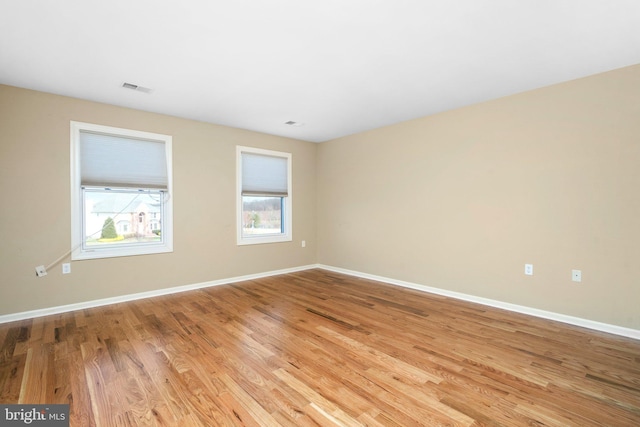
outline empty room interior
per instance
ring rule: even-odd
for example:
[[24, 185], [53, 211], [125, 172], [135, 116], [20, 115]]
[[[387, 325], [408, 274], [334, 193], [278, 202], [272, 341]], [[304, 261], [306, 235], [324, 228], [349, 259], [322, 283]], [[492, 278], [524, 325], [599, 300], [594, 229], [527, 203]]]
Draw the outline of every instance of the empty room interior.
[[640, 426], [640, 3], [633, 1], [362, 1], [183, 1], [42, 2], [27, 0], [0, 4], [0, 423], [25, 422], [31, 408], [61, 408], [64, 425], [76, 426]]

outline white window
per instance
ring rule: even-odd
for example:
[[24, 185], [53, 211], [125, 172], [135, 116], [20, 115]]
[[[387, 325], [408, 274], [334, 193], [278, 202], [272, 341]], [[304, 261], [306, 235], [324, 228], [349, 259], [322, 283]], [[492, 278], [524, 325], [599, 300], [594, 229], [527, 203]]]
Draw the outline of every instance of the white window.
[[292, 241], [292, 235], [291, 154], [282, 152], [239, 146], [237, 146], [237, 204], [238, 226], [237, 243], [240, 245]]
[[124, 234], [123, 235], [128, 233], [130, 228], [130, 224], [129, 221], [123, 220], [122, 220], [117, 223], [118, 231], [120, 234]]
[[72, 260], [172, 252], [173, 248], [172, 229], [172, 140], [171, 136], [71, 121]]

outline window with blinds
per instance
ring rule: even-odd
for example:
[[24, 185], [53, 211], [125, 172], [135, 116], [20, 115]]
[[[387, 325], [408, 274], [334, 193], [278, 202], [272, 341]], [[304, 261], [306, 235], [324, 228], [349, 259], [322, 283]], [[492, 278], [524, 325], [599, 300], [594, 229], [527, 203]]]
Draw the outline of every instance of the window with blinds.
[[237, 146], [237, 169], [238, 228], [237, 241], [238, 245], [292, 241], [291, 154], [287, 153], [248, 147]]
[[72, 259], [82, 259], [172, 252], [171, 148], [172, 142], [171, 136], [71, 121], [72, 237]]

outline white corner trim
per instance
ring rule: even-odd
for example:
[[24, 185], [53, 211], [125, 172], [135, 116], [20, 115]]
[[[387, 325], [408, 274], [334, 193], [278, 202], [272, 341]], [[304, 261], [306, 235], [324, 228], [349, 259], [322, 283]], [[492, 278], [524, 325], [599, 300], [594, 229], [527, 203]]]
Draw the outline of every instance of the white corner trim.
[[5, 315], [0, 315], [0, 324], [34, 318], [80, 310], [125, 302], [188, 291], [209, 287], [217, 286], [262, 278], [266, 277], [318, 268], [318, 265], [303, 266], [235, 277], [194, 284], [162, 289], [95, 300], [42, 309], [33, 310]]
[[362, 278], [381, 282], [421, 291], [493, 307], [532, 316], [560, 322], [589, 329], [640, 340], [640, 330], [618, 326], [566, 315], [500, 301], [442, 289], [394, 279], [360, 272], [326, 265], [318, 264], [317, 268]]

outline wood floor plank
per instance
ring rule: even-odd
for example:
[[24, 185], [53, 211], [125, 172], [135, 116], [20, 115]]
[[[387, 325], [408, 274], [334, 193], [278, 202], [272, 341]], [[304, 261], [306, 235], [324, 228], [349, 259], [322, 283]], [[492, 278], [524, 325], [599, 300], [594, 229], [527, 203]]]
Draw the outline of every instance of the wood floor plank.
[[22, 385], [27, 358], [27, 354], [16, 355], [16, 356], [0, 364], [0, 402], [18, 402], [20, 397], [20, 393]]
[[640, 341], [585, 329], [453, 299], [316, 269], [140, 300], [0, 325], [0, 403], [69, 403], [71, 426], [503, 426], [640, 426]]

